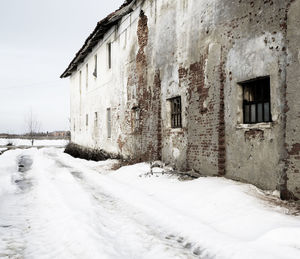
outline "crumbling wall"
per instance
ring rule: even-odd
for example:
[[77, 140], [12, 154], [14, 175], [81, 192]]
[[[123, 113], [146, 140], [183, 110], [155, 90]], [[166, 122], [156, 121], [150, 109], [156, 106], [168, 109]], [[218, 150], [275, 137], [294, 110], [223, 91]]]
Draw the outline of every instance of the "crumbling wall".
[[[282, 1], [237, 1], [238, 3], [226, 3], [225, 12], [232, 15], [226, 21], [227, 15], [218, 16], [219, 22], [217, 31], [220, 35], [222, 44], [225, 77], [224, 84], [225, 117], [226, 133], [225, 137], [226, 149], [226, 177], [253, 183], [264, 189], [279, 189], [283, 178], [284, 158], [284, 126], [283, 114], [285, 75], [286, 62], [285, 55], [285, 35], [284, 22], [287, 3]], [[243, 123], [242, 86], [238, 83], [251, 79], [257, 78], [263, 76], [270, 76], [272, 123], [257, 123], [252, 125]]]
[[[128, 67], [127, 96], [126, 114], [125, 118], [128, 128], [123, 130], [122, 131], [119, 137], [119, 146], [121, 150], [126, 149], [132, 159], [139, 161], [146, 161], [161, 160], [161, 144], [162, 140], [161, 131], [161, 88], [160, 73], [158, 69], [153, 73], [148, 73], [149, 59], [149, 55], [146, 55], [148, 46], [148, 39], [149, 35], [148, 26], [148, 18], [142, 9], [138, 18], [137, 33], [136, 31], [138, 48], [134, 63], [133, 61]], [[125, 136], [124, 131], [130, 133]]]
[[[299, 32], [300, 24], [300, 1], [291, 1], [288, 9], [286, 13], [287, 37], [287, 73], [285, 93], [286, 101], [285, 105], [286, 119], [286, 143], [285, 143], [287, 155], [286, 162], [286, 171], [287, 189], [300, 199], [300, 100], [299, 84], [300, 76], [300, 30]], [[288, 192], [287, 196], [289, 196]]]
[[[104, 107], [112, 107], [114, 129], [111, 140], [105, 139], [105, 127], [103, 115], [99, 117], [98, 147], [141, 161], [160, 159], [181, 170], [194, 171], [206, 175], [217, 175], [252, 183], [264, 189], [277, 189], [288, 194], [288, 190], [299, 196], [299, 180], [300, 143], [298, 131], [300, 122], [297, 83], [299, 79], [299, 17], [299, 1], [261, 0], [256, 1], [236, 0], [187, 0], [183, 1], [165, 0], [137, 1], [132, 13], [125, 18], [115, 30], [114, 43], [115, 49], [114, 66], [112, 71], [103, 74], [103, 85], [86, 97], [85, 102], [102, 103], [95, 105], [89, 104], [90, 113], [98, 107], [99, 114], [104, 114]], [[243, 124], [243, 99], [241, 82], [263, 76], [269, 76], [270, 80], [272, 121], [267, 123]], [[182, 110], [182, 128], [171, 128], [170, 115], [170, 98], [181, 96]], [[79, 144], [87, 139], [79, 137]], [[103, 46], [101, 55], [106, 52]], [[92, 138], [88, 145], [93, 146]]]

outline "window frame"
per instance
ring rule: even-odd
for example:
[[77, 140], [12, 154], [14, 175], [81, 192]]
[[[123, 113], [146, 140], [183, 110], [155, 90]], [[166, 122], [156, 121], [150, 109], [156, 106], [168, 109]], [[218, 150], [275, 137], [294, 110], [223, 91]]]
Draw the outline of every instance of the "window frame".
[[[271, 95], [270, 76], [264, 76], [238, 83], [242, 88], [242, 98], [243, 120], [243, 124], [249, 124], [268, 123], [272, 122], [271, 107]], [[248, 91], [250, 96], [250, 91], [251, 91], [254, 100], [246, 100], [245, 96], [247, 88], [251, 90]], [[255, 119], [252, 118], [253, 114], [252, 107], [255, 107]], [[265, 105], [268, 105], [269, 115], [265, 111]], [[247, 110], [248, 109], [249, 118], [247, 119]], [[259, 117], [259, 111], [261, 108], [261, 114]], [[263, 106], [259, 109], [259, 105]], [[261, 115], [261, 121], [259, 118]]]
[[170, 117], [171, 121], [170, 122], [171, 128], [175, 129], [178, 128], [182, 128], [182, 107], [181, 96], [177, 96], [169, 99], [168, 100], [170, 104]]

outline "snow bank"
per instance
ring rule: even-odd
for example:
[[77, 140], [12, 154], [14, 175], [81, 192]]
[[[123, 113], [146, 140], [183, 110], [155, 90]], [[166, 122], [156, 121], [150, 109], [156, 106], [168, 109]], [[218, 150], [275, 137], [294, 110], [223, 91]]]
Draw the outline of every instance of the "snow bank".
[[16, 189], [15, 185], [13, 184], [15, 173], [16, 173], [18, 169], [16, 161], [16, 157], [22, 152], [19, 150], [15, 150], [13, 151], [7, 152], [0, 156], [0, 200], [3, 199], [2, 195], [13, 193]]
[[[77, 159], [75, 164], [77, 168], [85, 172], [87, 177], [100, 188], [125, 201], [139, 210], [144, 212], [144, 221], [159, 228], [163, 227], [175, 238], [183, 237], [185, 244], [191, 243], [194, 249], [200, 249], [203, 257], [210, 255], [219, 258], [239, 259], [244, 258], [300, 258], [300, 217], [285, 215], [286, 208], [275, 208], [258, 198], [259, 191], [254, 186], [240, 183], [222, 178], [205, 177], [196, 180], [183, 182], [167, 176], [157, 176], [148, 177], [149, 165], [143, 163], [122, 168], [105, 176], [96, 174], [86, 169], [87, 163]], [[63, 155], [65, 162], [74, 165], [75, 159]]]
[[[62, 139], [54, 140], [49, 140], [46, 139], [42, 140], [35, 140], [34, 142], [34, 146], [38, 147], [41, 146], [51, 146], [62, 147], [66, 146], [69, 142], [70, 141]], [[10, 139], [0, 138], [0, 146], [5, 146], [9, 143], [11, 143], [15, 146], [31, 146], [31, 140], [25, 139]]]

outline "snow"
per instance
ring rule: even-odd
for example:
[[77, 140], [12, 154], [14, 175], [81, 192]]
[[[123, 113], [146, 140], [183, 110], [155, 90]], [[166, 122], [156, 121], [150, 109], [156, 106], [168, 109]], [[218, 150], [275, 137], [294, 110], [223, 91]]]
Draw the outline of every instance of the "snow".
[[0, 148], [0, 153], [2, 151], [6, 151], [8, 149], [6, 148]]
[[[300, 216], [290, 216], [287, 209], [268, 202], [265, 194], [253, 186], [219, 178], [206, 177], [191, 181], [181, 181], [173, 176], [158, 174], [149, 175], [149, 165], [144, 163], [123, 167], [115, 171], [109, 169], [117, 162], [113, 160], [95, 162], [72, 158], [57, 148], [46, 148], [40, 149], [32, 148], [28, 150], [15, 150], [6, 152], [0, 156], [0, 258], [118, 258], [270, 258], [300, 258]], [[18, 162], [26, 165], [22, 171], [18, 170]], [[156, 168], [155, 172], [162, 171]]]
[[[34, 140], [34, 145], [32, 145], [37, 147], [46, 146], [51, 146], [62, 147], [67, 145], [69, 141], [64, 139], [48, 140], [50, 139], [42, 139], [40, 140]], [[31, 146], [31, 140], [27, 139], [12, 139], [0, 138], [0, 146], [5, 146], [9, 143], [11, 143], [15, 146]]]

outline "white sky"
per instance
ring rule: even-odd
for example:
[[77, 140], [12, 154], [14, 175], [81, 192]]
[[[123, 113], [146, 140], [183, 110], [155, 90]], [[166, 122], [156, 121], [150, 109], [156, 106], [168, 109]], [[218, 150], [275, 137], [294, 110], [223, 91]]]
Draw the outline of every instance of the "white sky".
[[123, 0], [10, 0], [0, 0], [0, 133], [22, 133], [26, 131], [25, 120], [31, 109], [39, 121], [43, 131], [63, 130], [69, 130], [69, 80], [59, 78], [88, 36], [93, 30], [97, 22], [116, 9], [125, 1]]

